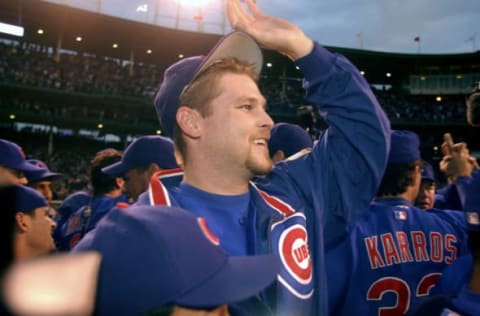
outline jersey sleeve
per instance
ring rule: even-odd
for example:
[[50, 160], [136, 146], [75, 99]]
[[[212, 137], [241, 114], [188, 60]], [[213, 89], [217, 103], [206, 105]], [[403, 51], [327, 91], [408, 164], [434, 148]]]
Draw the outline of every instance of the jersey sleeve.
[[[311, 153], [297, 159], [279, 164], [271, 179], [279, 185], [278, 191], [287, 190], [295, 191], [299, 199], [306, 201], [314, 213], [317, 223], [323, 223], [326, 241], [338, 238], [346, 224], [358, 215], [362, 214], [375, 194], [384, 172], [388, 156], [390, 140], [390, 123], [366, 81], [356, 68], [345, 57], [330, 52], [316, 43], [311, 54], [297, 60], [297, 64], [304, 73], [305, 77], [304, 87], [307, 93], [307, 99], [315, 105], [320, 113], [326, 120], [329, 126], [316, 143]], [[275, 181], [275, 177], [283, 178]]]

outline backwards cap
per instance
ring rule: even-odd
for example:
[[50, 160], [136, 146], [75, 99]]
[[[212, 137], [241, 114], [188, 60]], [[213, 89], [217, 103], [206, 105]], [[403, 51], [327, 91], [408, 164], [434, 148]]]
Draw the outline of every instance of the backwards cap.
[[176, 119], [176, 113], [179, 106], [180, 96], [185, 87], [191, 83], [206, 69], [218, 60], [224, 58], [234, 57], [253, 65], [258, 74], [261, 72], [263, 61], [262, 51], [254, 39], [245, 33], [236, 31], [228, 34], [222, 38], [206, 57], [198, 56], [183, 59], [172, 65], [165, 71], [162, 83], [155, 97], [154, 104], [158, 119], [166, 135], [172, 137]]
[[117, 208], [110, 211], [101, 222], [78, 243], [73, 252], [96, 250], [102, 254], [97, 299], [98, 315], [133, 315], [157, 309], [166, 304], [173, 304], [194, 308], [209, 308], [245, 299], [258, 293], [275, 279], [279, 269], [278, 261], [271, 255], [246, 256], [230, 257], [218, 244], [218, 240], [207, 229], [203, 220], [179, 208], [151, 206], [134, 206], [125, 209]]

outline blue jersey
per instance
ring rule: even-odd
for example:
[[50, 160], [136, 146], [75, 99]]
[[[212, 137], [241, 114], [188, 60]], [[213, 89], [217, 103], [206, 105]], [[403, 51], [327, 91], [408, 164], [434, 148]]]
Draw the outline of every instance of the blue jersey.
[[98, 196], [91, 198], [83, 205], [82, 205], [65, 220], [59, 228], [56, 238], [57, 249], [61, 251], [69, 251], [75, 246], [85, 233], [93, 229], [101, 218], [111, 209], [119, 203], [128, 203], [128, 198], [123, 194], [115, 198], [113, 198], [102, 196]]
[[366, 214], [350, 226], [344, 240], [337, 245], [327, 250], [327, 259], [330, 311], [330, 315], [404, 315], [419, 297], [426, 296], [437, 281], [443, 269], [459, 256], [469, 252], [467, 239], [465, 218], [461, 212], [441, 210], [424, 211], [415, 207], [409, 201], [399, 198], [386, 198], [373, 201]]
[[[178, 206], [204, 217], [212, 232], [227, 239], [227, 243], [220, 241], [228, 253], [258, 254], [274, 252], [283, 266], [276, 282], [260, 296], [276, 315], [324, 315], [327, 311], [326, 281], [324, 257], [324, 245], [334, 241], [341, 236], [346, 224], [364, 211], [377, 189], [385, 168], [390, 139], [389, 122], [366, 81], [356, 68], [341, 55], [332, 54], [315, 42], [313, 52], [295, 62], [304, 73], [307, 99], [316, 106], [329, 124], [329, 128], [322, 134], [310, 153], [294, 160], [277, 163], [270, 175], [254, 179], [250, 184], [247, 203], [235, 208], [237, 213], [229, 212], [228, 206], [242, 197], [221, 197], [198, 190], [190, 190], [181, 186], [168, 186], [163, 179], [152, 181], [148, 194], [141, 196], [138, 203], [162, 204]], [[243, 302], [230, 307], [249, 315], [255, 314], [248, 310], [248, 303]], [[227, 222], [235, 226], [233, 234], [224, 226]], [[227, 211], [232, 218], [224, 218]], [[168, 171], [170, 178], [175, 171]]]
[[407, 316], [478, 316], [480, 313], [480, 293], [470, 291], [467, 287], [463, 287], [456, 295], [435, 295], [420, 302], [409, 312]]

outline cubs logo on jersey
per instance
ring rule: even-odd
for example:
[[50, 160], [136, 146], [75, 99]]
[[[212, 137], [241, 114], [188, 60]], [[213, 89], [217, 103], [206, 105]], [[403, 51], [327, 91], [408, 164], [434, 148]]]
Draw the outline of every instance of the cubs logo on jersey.
[[274, 224], [271, 228], [271, 232], [272, 252], [280, 257], [282, 263], [280, 272], [278, 276], [278, 281], [282, 283], [292, 294], [301, 299], [307, 299], [311, 297], [313, 293], [313, 287], [312, 274], [313, 276], [312, 263], [308, 243], [308, 237], [306, 227], [306, 219], [304, 213], [295, 213]]

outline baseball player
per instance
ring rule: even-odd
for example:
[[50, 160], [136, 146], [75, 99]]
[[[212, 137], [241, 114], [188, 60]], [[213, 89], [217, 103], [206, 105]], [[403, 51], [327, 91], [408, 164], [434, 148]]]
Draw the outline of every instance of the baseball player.
[[4, 291], [0, 292], [0, 302], [3, 295], [8, 305], [16, 315], [120, 315], [124, 316], [143, 315], [199, 315], [228, 316], [227, 304], [253, 296], [274, 281], [280, 265], [272, 255], [232, 257], [219, 247], [216, 237], [211, 234], [203, 220], [186, 211], [176, 208], [142, 206], [125, 209], [116, 208], [107, 214], [104, 220], [77, 245], [73, 254], [52, 256], [13, 267], [6, 276], [4, 283], [0, 285]]
[[21, 261], [49, 253], [55, 250], [55, 246], [52, 233], [56, 225], [50, 216], [48, 202], [42, 195], [35, 190], [26, 186], [20, 185], [14, 185], [3, 188], [13, 197], [13, 205], [8, 209], [2, 209], [2, 211], [8, 212], [13, 219], [14, 223], [13, 242], [13, 257], [14, 261]]
[[425, 211], [415, 207], [413, 203], [420, 187], [422, 166], [419, 147], [420, 143], [417, 135], [409, 131], [392, 131], [388, 165], [376, 198], [369, 208], [367, 213], [349, 226], [344, 241], [326, 251], [330, 315], [404, 315], [419, 297], [427, 296], [446, 266], [455, 261], [458, 256], [468, 253], [467, 236], [464, 228], [466, 224], [462, 213], [456, 211], [438, 210]]
[[[85, 233], [93, 229], [100, 220], [108, 211], [119, 203], [128, 203], [127, 197], [122, 193], [123, 179], [102, 173], [101, 169], [106, 166], [119, 161], [121, 158], [121, 153], [113, 149], [106, 149], [97, 153], [92, 161], [90, 173], [90, 181], [92, 185], [93, 193], [86, 196], [83, 194], [79, 195], [77, 194], [72, 198], [77, 202], [84, 202], [76, 206], [72, 213], [58, 222], [58, 227], [55, 232], [54, 236], [57, 244], [57, 248], [62, 251], [69, 251], [83, 237]], [[71, 197], [67, 197], [67, 204], [72, 205]]]
[[433, 208], [435, 203], [435, 196], [436, 190], [435, 176], [433, 168], [427, 161], [423, 161], [423, 165], [421, 177], [421, 183], [419, 191], [415, 201], [415, 206], [421, 209], [426, 210]]
[[161, 170], [178, 168], [175, 158], [173, 142], [168, 138], [154, 135], [140, 137], [131, 143], [125, 150], [120, 161], [108, 166], [102, 168], [102, 172], [111, 176], [122, 177], [124, 181], [123, 189], [132, 202], [136, 201], [141, 193], [145, 192], [148, 187], [151, 176], [156, 172]]
[[53, 193], [52, 182], [61, 177], [62, 177], [62, 174], [50, 171], [48, 167], [43, 161], [36, 159], [28, 159], [27, 162], [41, 169], [41, 170], [34, 172], [25, 172], [28, 182], [28, 186], [32, 187], [40, 193], [46, 198], [49, 203], [53, 200]]
[[4, 139], [0, 139], [0, 185], [9, 185], [18, 184], [25, 185], [29, 182], [25, 176], [25, 172], [36, 172], [41, 170], [40, 168], [31, 164], [27, 162], [25, 158], [25, 154], [20, 146], [13, 142]]
[[[231, 305], [231, 314], [262, 315], [255, 307], [263, 305], [277, 315], [323, 315], [327, 313], [326, 282], [323, 247], [338, 237], [346, 224], [363, 211], [374, 195], [385, 167], [389, 144], [389, 122], [362, 75], [345, 57], [330, 52], [309, 38], [296, 26], [284, 20], [265, 15], [252, 0], [246, 0], [250, 13], [236, 0], [227, 0], [227, 13], [231, 24], [236, 31], [224, 37], [206, 57], [185, 58], [168, 68], [155, 99], [155, 107], [162, 126], [167, 135], [172, 135], [184, 169], [182, 183], [174, 188], [163, 181], [178, 174], [178, 170], [168, 171], [152, 179], [148, 192], [139, 198], [139, 203], [179, 206], [205, 219], [213, 233], [219, 237], [220, 245], [231, 255], [259, 254], [273, 252], [282, 265], [276, 283], [261, 295], [242, 303]], [[304, 73], [307, 98], [325, 115], [330, 127], [322, 134], [312, 152], [294, 160], [273, 164], [269, 156], [268, 143], [273, 122], [265, 109], [265, 99], [259, 90], [256, 81], [262, 65], [262, 54], [258, 44], [289, 56]]]
[[414, 308], [409, 315], [415, 316], [426, 315], [438, 316], [443, 315], [463, 315], [472, 316], [480, 314], [480, 194], [480, 178], [474, 178], [466, 188], [465, 215], [468, 225], [471, 255], [466, 255], [458, 259], [444, 270], [442, 275], [437, 285], [431, 292], [439, 294], [427, 299]]

